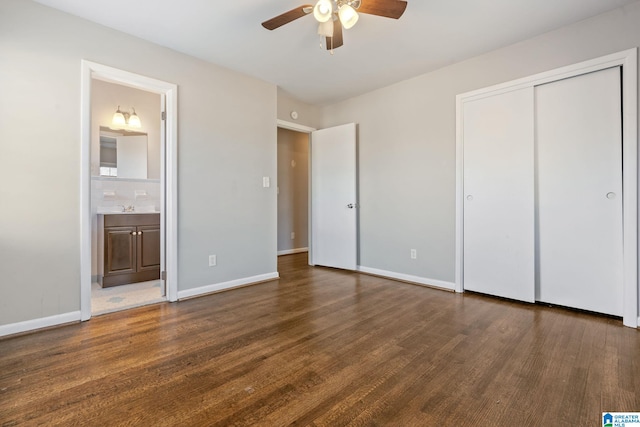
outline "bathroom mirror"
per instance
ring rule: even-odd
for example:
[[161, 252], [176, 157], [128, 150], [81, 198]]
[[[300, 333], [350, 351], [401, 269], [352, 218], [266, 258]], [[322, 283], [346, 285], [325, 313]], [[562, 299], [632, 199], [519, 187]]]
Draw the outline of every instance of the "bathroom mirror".
[[100, 126], [100, 176], [126, 178], [147, 179], [147, 134], [145, 133], [111, 129], [107, 127]]

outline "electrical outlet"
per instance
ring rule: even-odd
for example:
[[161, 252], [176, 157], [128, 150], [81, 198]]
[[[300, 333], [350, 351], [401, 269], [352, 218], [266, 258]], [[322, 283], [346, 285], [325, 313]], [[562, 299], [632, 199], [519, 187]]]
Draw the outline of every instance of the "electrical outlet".
[[417, 259], [417, 250], [415, 249], [411, 249], [410, 252], [410, 258], [413, 259]]
[[291, 240], [294, 240], [295, 238], [295, 232], [291, 232]]
[[210, 267], [218, 265], [217, 264], [217, 256], [215, 255], [209, 255], [209, 265]]

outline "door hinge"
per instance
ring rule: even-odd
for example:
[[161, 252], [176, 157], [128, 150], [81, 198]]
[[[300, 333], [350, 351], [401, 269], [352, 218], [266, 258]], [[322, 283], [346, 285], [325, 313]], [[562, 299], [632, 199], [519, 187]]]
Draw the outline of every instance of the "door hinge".
[[166, 271], [162, 271], [161, 274], [161, 280], [166, 280]]
[[162, 121], [166, 120], [166, 112], [162, 111], [164, 112], [161, 112], [161, 120], [164, 120]]

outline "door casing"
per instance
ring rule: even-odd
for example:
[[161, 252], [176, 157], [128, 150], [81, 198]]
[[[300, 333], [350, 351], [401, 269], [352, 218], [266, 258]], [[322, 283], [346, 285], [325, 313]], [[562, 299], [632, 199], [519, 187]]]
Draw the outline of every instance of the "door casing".
[[81, 64], [81, 145], [80, 214], [80, 237], [81, 241], [80, 266], [80, 293], [81, 321], [91, 319], [91, 197], [90, 193], [91, 183], [90, 155], [91, 149], [91, 81], [95, 78], [158, 94], [163, 98], [164, 130], [164, 143], [161, 149], [161, 222], [164, 226], [164, 253], [160, 256], [165, 262], [167, 299], [172, 302], [177, 301], [177, 202], [178, 198], [177, 171], [177, 85], [82, 59]]

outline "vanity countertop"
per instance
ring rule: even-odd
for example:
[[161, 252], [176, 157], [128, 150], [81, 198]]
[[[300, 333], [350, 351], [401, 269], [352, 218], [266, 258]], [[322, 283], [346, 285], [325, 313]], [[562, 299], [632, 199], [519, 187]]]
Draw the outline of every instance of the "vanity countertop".
[[98, 215], [132, 215], [151, 214], [158, 214], [161, 212], [157, 211], [152, 211], [148, 212], [99, 212]]
[[102, 210], [98, 210], [97, 214], [100, 215], [126, 215], [147, 214], [158, 214], [161, 212], [159, 211], [144, 211], [146, 210], [138, 211], [120, 211]]

